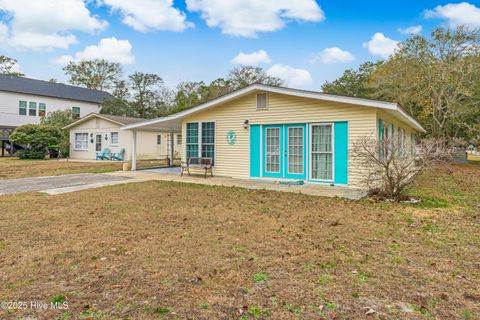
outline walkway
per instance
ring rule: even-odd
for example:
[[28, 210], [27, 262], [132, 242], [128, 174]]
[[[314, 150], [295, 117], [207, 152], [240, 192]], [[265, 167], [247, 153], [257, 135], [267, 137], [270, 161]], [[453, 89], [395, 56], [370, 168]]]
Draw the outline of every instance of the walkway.
[[57, 176], [36, 177], [6, 180], [0, 180], [0, 195], [11, 194], [26, 192], [44, 191], [50, 194], [62, 193], [116, 184], [130, 182], [131, 178], [114, 175], [100, 174], [93, 174], [86, 173], [82, 174], [73, 174]]
[[336, 197], [341, 197], [351, 199], [360, 199], [365, 195], [361, 190], [348, 187], [333, 186], [314, 184], [307, 184], [299, 186], [295, 185], [280, 185], [277, 181], [269, 180], [237, 179], [222, 177], [213, 177], [204, 178], [203, 175], [180, 176], [180, 168], [175, 167], [173, 168], [164, 168], [133, 171], [106, 173], [109, 175], [133, 178], [131, 182], [138, 181], [156, 180], [161, 181], [171, 181], [183, 183], [191, 183], [215, 186], [220, 186], [239, 187], [260, 190], [269, 190], [285, 192], [299, 193], [317, 196]]

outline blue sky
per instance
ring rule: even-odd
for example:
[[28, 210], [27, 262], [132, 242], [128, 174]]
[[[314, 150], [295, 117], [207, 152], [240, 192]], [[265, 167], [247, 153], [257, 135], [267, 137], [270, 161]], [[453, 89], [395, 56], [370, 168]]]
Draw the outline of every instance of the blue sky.
[[257, 64], [272, 74], [284, 78], [289, 86], [318, 90], [324, 81], [336, 79], [346, 68], [357, 67], [362, 61], [386, 58], [395, 48], [397, 42], [405, 39], [409, 33], [428, 34], [430, 30], [438, 26], [451, 26], [466, 24], [472, 27], [480, 27], [480, 4], [476, 1], [462, 2], [440, 1], [341, 1], [287, 0], [269, 1], [235, 0], [184, 0], [180, 1], [162, 0], [0, 0], [0, 53], [18, 59], [19, 69], [28, 76], [41, 79], [56, 78], [61, 81], [66, 80], [61, 68], [66, 62], [83, 58], [105, 58], [122, 63], [126, 74], [135, 71], [158, 73], [169, 87], [174, 87], [179, 81], [210, 81], [225, 74], [232, 68], [241, 63]]

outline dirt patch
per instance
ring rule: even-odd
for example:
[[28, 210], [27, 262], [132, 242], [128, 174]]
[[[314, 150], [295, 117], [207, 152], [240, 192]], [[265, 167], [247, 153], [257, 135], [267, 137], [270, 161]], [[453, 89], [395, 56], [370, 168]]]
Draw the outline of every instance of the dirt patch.
[[[480, 226], [469, 206], [456, 206], [457, 214], [450, 214], [449, 208], [442, 208], [434, 215], [412, 213], [411, 206], [315, 197], [297, 194], [161, 182], [145, 182], [53, 196], [30, 194], [0, 197], [2, 212], [0, 223], [0, 295], [4, 301], [67, 301], [70, 309], [61, 311], [21, 310], [3, 311], [2, 318], [9, 319], [30, 316], [42, 319], [125, 319], [359, 319], [380, 318], [419, 319], [425, 318], [454, 319], [479, 318], [478, 289], [480, 285]], [[416, 211], [438, 209], [415, 207]]]

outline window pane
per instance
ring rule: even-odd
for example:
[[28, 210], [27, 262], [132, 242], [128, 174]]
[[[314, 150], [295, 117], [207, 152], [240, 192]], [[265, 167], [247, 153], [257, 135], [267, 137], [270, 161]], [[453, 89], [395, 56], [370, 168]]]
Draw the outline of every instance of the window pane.
[[198, 127], [198, 123], [187, 123], [186, 132], [187, 136], [186, 137], [186, 154], [187, 158], [198, 157]]
[[27, 102], [25, 101], [19, 101], [19, 115], [26, 115], [27, 113]]
[[333, 180], [333, 160], [332, 143], [332, 125], [313, 125], [312, 128], [312, 179], [319, 180]]
[[288, 128], [288, 162], [289, 160], [288, 169], [289, 173], [296, 173], [301, 174], [304, 170], [304, 137], [303, 128], [299, 127], [300, 128]]
[[273, 172], [277, 173], [280, 172], [280, 128], [267, 128], [266, 131], [266, 172]]
[[177, 145], [181, 145], [182, 143], [182, 135], [181, 134], [177, 134]]
[[39, 103], [38, 109], [38, 113], [40, 117], [41, 116], [44, 117], [46, 112], [46, 104], [44, 103]]
[[161, 135], [157, 135], [157, 145], [160, 145], [161, 143]]
[[207, 158], [212, 158], [212, 164], [215, 156], [215, 123], [213, 122], [205, 122], [203, 123], [202, 124], [202, 133], [201, 156]]
[[80, 107], [72, 107], [72, 111], [74, 115], [75, 118], [79, 118], [80, 116]]
[[112, 132], [111, 135], [111, 144], [118, 144], [118, 132]]
[[88, 133], [75, 133], [75, 149], [78, 149], [83, 150], [88, 149]]
[[36, 102], [29, 102], [29, 116], [36, 116], [37, 110], [37, 106]]

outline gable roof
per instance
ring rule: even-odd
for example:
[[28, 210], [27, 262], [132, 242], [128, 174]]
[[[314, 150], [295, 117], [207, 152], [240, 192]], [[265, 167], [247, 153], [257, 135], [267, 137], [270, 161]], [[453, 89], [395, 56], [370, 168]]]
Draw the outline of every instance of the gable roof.
[[77, 125], [93, 118], [98, 118], [103, 119], [122, 126], [137, 123], [143, 121], [147, 119], [130, 117], [120, 116], [108, 115], [95, 113], [91, 113], [87, 115], [64, 127], [62, 128], [65, 129], [69, 129], [76, 126]]
[[3, 74], [0, 74], [0, 91], [28, 94], [47, 97], [59, 98], [63, 99], [88, 102], [100, 104], [103, 100], [110, 99], [112, 96], [108, 93], [103, 91], [95, 90], [74, 86], [29, 78], [12, 76]]
[[276, 93], [305, 98], [343, 103], [360, 106], [372, 107], [386, 110], [421, 132], [426, 132], [424, 128], [412, 117], [406, 113], [400, 105], [396, 103], [387, 102], [351, 97], [331, 95], [319, 92], [280, 87], [274, 87], [261, 84], [254, 84], [247, 87], [235, 91], [189, 109], [165, 117], [147, 120], [133, 124], [127, 125], [121, 128], [123, 130], [132, 129], [169, 122], [177, 124], [181, 122], [181, 118], [216, 106], [241, 97], [256, 91]]

